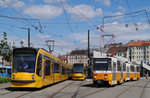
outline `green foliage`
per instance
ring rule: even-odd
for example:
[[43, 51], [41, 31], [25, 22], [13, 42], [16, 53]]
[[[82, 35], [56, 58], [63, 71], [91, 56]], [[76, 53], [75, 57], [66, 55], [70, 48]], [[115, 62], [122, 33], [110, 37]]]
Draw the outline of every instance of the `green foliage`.
[[2, 55], [5, 60], [8, 61], [10, 60], [10, 56], [12, 51], [11, 50], [10, 46], [8, 45], [7, 38], [7, 34], [8, 33], [4, 32], [3, 38], [0, 42], [0, 55]]
[[10, 77], [4, 78], [5, 77], [0, 77], [0, 83], [7, 83], [11, 81], [11, 78]]

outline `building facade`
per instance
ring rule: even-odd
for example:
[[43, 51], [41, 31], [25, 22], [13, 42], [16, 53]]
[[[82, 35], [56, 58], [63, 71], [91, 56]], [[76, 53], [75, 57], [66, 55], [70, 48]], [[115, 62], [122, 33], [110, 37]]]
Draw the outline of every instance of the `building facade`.
[[128, 46], [127, 53], [127, 58], [132, 59], [130, 60], [143, 61], [145, 63], [150, 64], [150, 41], [134, 41], [130, 42], [126, 45]]
[[88, 67], [88, 51], [86, 50], [74, 50], [72, 51], [67, 53], [67, 57], [68, 61], [67, 59], [68, 63], [68, 64], [73, 65], [75, 63], [84, 63], [86, 67], [87, 65]]
[[109, 54], [113, 54], [117, 56], [121, 56], [125, 58], [127, 57], [127, 47], [122, 45], [122, 43], [114, 43], [116, 44], [112, 44], [112, 46], [110, 46], [106, 53]]

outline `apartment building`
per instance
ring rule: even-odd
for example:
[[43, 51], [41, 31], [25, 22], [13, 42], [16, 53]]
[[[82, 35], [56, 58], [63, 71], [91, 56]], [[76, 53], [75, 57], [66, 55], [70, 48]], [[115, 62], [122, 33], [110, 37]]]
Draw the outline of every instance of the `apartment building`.
[[74, 50], [72, 51], [67, 53], [68, 64], [73, 65], [75, 63], [84, 63], [87, 67], [88, 63], [88, 51], [86, 50]]

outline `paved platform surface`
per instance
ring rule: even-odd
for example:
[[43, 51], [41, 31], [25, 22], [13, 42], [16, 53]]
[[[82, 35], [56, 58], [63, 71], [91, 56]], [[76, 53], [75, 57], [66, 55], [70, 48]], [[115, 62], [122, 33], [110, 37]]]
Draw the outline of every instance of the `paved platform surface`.
[[92, 80], [90, 79], [88, 79], [84, 81], [78, 81], [68, 80], [52, 85], [45, 87], [41, 89], [30, 89], [12, 88], [10, 87], [10, 83], [8, 83], [0, 84], [0, 98], [150, 98], [150, 77], [148, 80], [144, 78], [139, 79], [141, 80], [136, 81], [132, 81], [126, 82], [120, 85], [118, 85], [111, 87], [103, 86], [105, 87], [96, 87], [92, 84]]

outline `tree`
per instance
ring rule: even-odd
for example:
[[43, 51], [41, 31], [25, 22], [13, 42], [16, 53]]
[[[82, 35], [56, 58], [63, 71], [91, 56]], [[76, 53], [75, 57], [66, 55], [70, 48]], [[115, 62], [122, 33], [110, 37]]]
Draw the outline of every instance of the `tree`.
[[23, 46], [24, 41], [22, 40], [20, 42], [22, 48]]
[[11, 51], [9, 44], [8, 46], [7, 37], [7, 33], [5, 32], [3, 32], [3, 38], [0, 42], [0, 55], [4, 57], [3, 58], [7, 61], [11, 60], [10, 59]]

